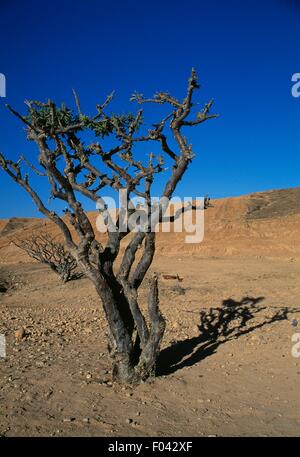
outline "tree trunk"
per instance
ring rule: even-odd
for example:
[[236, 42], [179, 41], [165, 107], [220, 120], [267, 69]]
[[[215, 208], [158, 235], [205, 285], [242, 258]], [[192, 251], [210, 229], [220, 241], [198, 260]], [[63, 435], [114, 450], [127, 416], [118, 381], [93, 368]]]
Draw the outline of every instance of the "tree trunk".
[[[149, 293], [148, 310], [150, 324], [150, 328], [144, 327], [140, 324], [146, 324], [137, 304], [133, 308], [132, 299], [132, 295], [128, 301], [128, 296], [122, 288], [117, 288], [115, 283], [113, 288], [109, 287], [107, 281], [105, 289], [97, 283], [96, 288], [102, 300], [103, 306], [107, 319], [109, 327], [109, 342], [108, 346], [110, 355], [113, 363], [112, 375], [114, 380], [123, 383], [133, 384], [145, 381], [155, 375], [156, 365], [160, 350], [160, 345], [164, 334], [165, 326], [165, 321], [159, 310], [157, 276], [155, 275], [151, 281]], [[115, 282], [111, 277], [110, 286]]]

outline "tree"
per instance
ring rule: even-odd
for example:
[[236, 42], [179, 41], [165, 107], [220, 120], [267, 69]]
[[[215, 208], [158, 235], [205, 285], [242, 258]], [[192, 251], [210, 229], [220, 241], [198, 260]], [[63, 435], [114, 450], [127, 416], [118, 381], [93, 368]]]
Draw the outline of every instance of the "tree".
[[[114, 94], [109, 95], [103, 104], [97, 106], [97, 113], [93, 116], [84, 115], [77, 95], [74, 91], [76, 113], [64, 105], [58, 107], [51, 99], [47, 102], [26, 101], [28, 111], [25, 116], [7, 106], [25, 125], [28, 139], [34, 141], [38, 148], [38, 168], [21, 157], [17, 163], [0, 155], [0, 164], [7, 174], [28, 192], [40, 211], [58, 226], [63, 233], [66, 246], [85, 274], [93, 283], [102, 302], [109, 329], [109, 352], [113, 360], [113, 378], [122, 382], [137, 383], [154, 375], [165, 327], [165, 321], [159, 309], [158, 278], [155, 273], [150, 280], [147, 320], [138, 304], [138, 291], [152, 262], [155, 250], [155, 230], [148, 227], [154, 227], [163, 220], [166, 209], [165, 201], [171, 198], [175, 189], [194, 157], [192, 147], [183, 134], [182, 128], [195, 126], [217, 116], [209, 113], [214, 101], [209, 102], [191, 119], [192, 99], [195, 89], [199, 88], [196, 73], [193, 69], [187, 85], [187, 93], [182, 101], [165, 92], [159, 92], [149, 99], [136, 92], [131, 99], [139, 104], [151, 103], [161, 105], [166, 112], [160, 121], [147, 130], [144, 125], [142, 108], [134, 115], [105, 114]], [[146, 206], [147, 222], [146, 229], [137, 231], [129, 228], [125, 231], [119, 230], [123, 215], [120, 210], [117, 220], [113, 221], [103, 198], [103, 190], [106, 186], [118, 191], [127, 190], [127, 203], [133, 195], [142, 198]], [[47, 178], [50, 184], [52, 197], [64, 201], [67, 207], [66, 213], [77, 235], [76, 240], [65, 218], [48, 208], [37, 191], [33, 189], [28, 176], [21, 170], [24, 163], [37, 173]], [[103, 246], [96, 238], [96, 233], [80, 200], [81, 195], [95, 202], [108, 228], [107, 241]], [[164, 185], [159, 202], [153, 203], [151, 196], [152, 185], [156, 177], [161, 177], [159, 183]], [[122, 240], [132, 232], [117, 273], [114, 268]], [[145, 145], [149, 144], [160, 147], [161, 154], [144, 154]], [[86, 143], [87, 134], [95, 135], [98, 141]], [[137, 159], [136, 148], [142, 151]], [[141, 254], [136, 262], [136, 256], [138, 249]], [[166, 131], [174, 137], [169, 140]], [[163, 177], [168, 174], [164, 182]]]
[[13, 240], [13, 243], [18, 247], [25, 251], [29, 256], [38, 261], [47, 265], [59, 276], [63, 283], [75, 278], [76, 276], [74, 273], [77, 267], [77, 263], [73, 256], [65, 249], [64, 244], [58, 242], [50, 235], [46, 233], [38, 233], [40, 234], [35, 234], [26, 239]]

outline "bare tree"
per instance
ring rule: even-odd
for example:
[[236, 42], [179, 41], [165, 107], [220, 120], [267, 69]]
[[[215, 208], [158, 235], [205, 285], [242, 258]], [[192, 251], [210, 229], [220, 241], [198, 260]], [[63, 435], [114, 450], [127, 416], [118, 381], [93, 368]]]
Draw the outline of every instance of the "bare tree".
[[58, 274], [62, 281], [64, 283], [76, 277], [75, 273], [74, 273], [77, 267], [77, 263], [73, 256], [65, 249], [64, 244], [57, 241], [48, 233], [38, 233], [40, 234], [35, 234], [26, 239], [12, 240], [13, 244], [25, 251], [30, 257], [49, 266], [56, 274]]
[[[210, 113], [213, 101], [206, 104], [194, 117], [190, 119], [193, 92], [199, 87], [196, 73], [193, 69], [188, 82], [186, 95], [182, 101], [165, 92], [160, 92], [148, 99], [136, 92], [131, 99], [139, 104], [150, 103], [162, 106], [163, 114], [162, 119], [147, 130], [142, 119], [143, 111], [139, 110], [136, 115], [128, 114], [124, 115], [106, 114], [106, 109], [114, 94], [109, 95], [104, 103], [97, 106], [97, 112], [93, 117], [83, 114], [77, 94], [73, 92], [77, 109], [76, 114], [64, 105], [58, 107], [51, 99], [46, 103], [27, 101], [28, 112], [26, 116], [21, 115], [9, 106], [10, 110], [25, 124], [28, 138], [36, 143], [39, 153], [37, 166], [25, 162], [37, 173], [46, 177], [50, 183], [52, 197], [62, 200], [67, 206], [66, 213], [77, 234], [76, 241], [65, 219], [47, 207], [22, 170], [23, 156], [17, 163], [0, 155], [0, 164], [9, 176], [27, 191], [41, 212], [58, 225], [64, 235], [66, 246], [88, 278], [93, 282], [102, 302], [109, 328], [109, 351], [113, 361], [113, 378], [122, 382], [136, 383], [153, 376], [165, 328], [165, 321], [159, 309], [158, 278], [155, 273], [150, 281], [148, 307], [148, 318], [144, 316], [138, 303], [138, 291], [152, 262], [155, 250], [155, 231], [148, 228], [133, 233], [123, 255], [118, 271], [113, 268], [120, 249], [120, 242], [133, 230], [121, 231], [120, 226], [123, 215], [120, 210], [116, 223], [113, 221], [103, 199], [103, 189], [108, 186], [117, 191], [127, 189], [127, 202], [133, 196], [141, 197], [147, 206], [147, 220], [153, 227], [163, 220], [166, 208], [163, 202], [170, 198], [194, 157], [191, 147], [181, 129], [195, 126], [217, 116]], [[96, 233], [80, 200], [81, 195], [98, 204], [98, 208], [108, 228], [107, 242], [103, 246], [96, 238]], [[152, 185], [157, 174], [162, 177], [159, 181], [163, 186], [159, 201], [153, 204], [151, 198]], [[144, 153], [148, 143], [161, 149], [161, 155]], [[88, 133], [95, 135], [99, 141], [86, 142]], [[141, 254], [139, 260], [135, 261], [138, 249]], [[135, 154], [140, 148], [140, 155]]]

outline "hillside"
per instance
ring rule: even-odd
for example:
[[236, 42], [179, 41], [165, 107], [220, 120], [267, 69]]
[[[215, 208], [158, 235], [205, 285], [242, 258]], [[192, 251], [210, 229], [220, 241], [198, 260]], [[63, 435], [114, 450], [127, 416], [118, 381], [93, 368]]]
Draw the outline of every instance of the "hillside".
[[[213, 200], [209, 209], [205, 211], [205, 229], [203, 242], [195, 244], [185, 243], [186, 233], [158, 233], [157, 240], [157, 252], [165, 255], [192, 254], [203, 256], [251, 255], [280, 256], [300, 256], [300, 187], [295, 188], [256, 193], [245, 196]], [[7, 220], [0, 220], [0, 263], [19, 261], [26, 261], [26, 255], [12, 245], [10, 241], [16, 238], [25, 238], [40, 230], [45, 230], [59, 237], [60, 233], [55, 225], [45, 219], [14, 218]], [[95, 226], [97, 213], [92, 211], [89, 217]], [[103, 239], [104, 235], [99, 233], [99, 239]]]

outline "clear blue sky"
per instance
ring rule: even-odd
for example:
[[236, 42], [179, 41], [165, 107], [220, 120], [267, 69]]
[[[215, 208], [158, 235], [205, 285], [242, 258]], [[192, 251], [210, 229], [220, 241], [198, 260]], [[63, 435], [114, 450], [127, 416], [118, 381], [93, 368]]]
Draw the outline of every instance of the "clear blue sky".
[[[155, 0], [151, 1], [123, 0], [108, 1], [96, 0], [0, 0], [0, 72], [5, 74], [7, 81], [7, 98], [0, 98], [0, 150], [9, 157], [16, 158], [21, 153], [32, 155], [34, 150], [25, 139], [22, 125], [4, 108], [7, 101], [19, 110], [23, 109], [23, 99], [53, 99], [58, 102], [71, 102], [71, 89], [75, 87], [80, 95], [82, 106], [88, 111], [114, 88], [117, 92], [113, 110], [123, 112], [132, 108], [128, 100], [132, 92], [137, 90], [149, 95], [158, 90], [166, 90], [181, 97], [184, 93], [186, 80], [193, 65], [197, 69], [202, 87], [198, 93], [199, 101], [205, 102], [212, 97], [216, 99], [215, 110], [221, 117], [193, 130], [191, 138], [197, 157], [178, 190], [179, 195], [200, 196], [208, 193], [212, 198], [237, 195], [276, 188], [300, 186], [300, 100], [291, 96], [291, 75], [300, 71], [299, 25], [300, 21], [300, 1], [296, 0], [185, 0]], [[29, 196], [0, 171], [0, 217], [21, 216], [38, 216], [37, 212]], [[46, 197], [46, 186], [41, 193]]]

